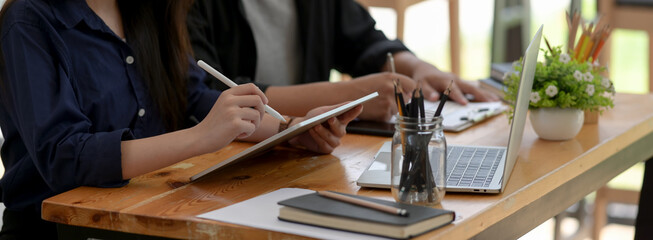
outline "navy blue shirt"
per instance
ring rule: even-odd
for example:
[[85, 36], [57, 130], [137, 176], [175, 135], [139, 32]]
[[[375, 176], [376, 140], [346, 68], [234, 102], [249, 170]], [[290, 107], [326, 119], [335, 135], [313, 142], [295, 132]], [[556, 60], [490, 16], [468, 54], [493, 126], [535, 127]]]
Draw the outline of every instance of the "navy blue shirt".
[[[127, 182], [122, 180], [120, 143], [124, 140], [148, 137], [165, 133], [165, 127], [137, 69], [138, 59], [134, 59], [129, 43], [129, 35], [125, 41], [113, 33], [83, 0], [17, 0], [8, 11], [1, 28], [1, 44], [5, 65], [0, 86], [4, 88], [0, 97], [0, 126], [6, 139], [1, 151], [5, 172], [0, 182], [2, 200], [8, 208], [15, 210], [40, 209], [41, 202], [46, 198], [79, 186], [122, 186]], [[189, 59], [188, 105], [187, 116], [202, 120], [207, 114], [221, 93], [209, 89], [199, 80], [204, 78], [204, 72]]]

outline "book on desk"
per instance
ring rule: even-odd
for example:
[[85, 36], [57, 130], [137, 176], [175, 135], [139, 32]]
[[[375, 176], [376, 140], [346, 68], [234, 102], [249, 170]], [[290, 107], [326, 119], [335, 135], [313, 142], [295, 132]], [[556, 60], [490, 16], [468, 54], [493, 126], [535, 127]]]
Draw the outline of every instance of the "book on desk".
[[505, 97], [506, 86], [504, 82], [505, 75], [511, 73], [515, 73], [513, 66], [511, 62], [506, 62], [502, 63], [492, 63], [491, 66], [490, 77], [485, 79], [479, 79], [479, 87], [493, 93], [498, 96], [502, 99]]
[[443, 226], [452, 222], [455, 217], [455, 212], [447, 210], [413, 205], [398, 203], [355, 195], [343, 194], [343, 195], [365, 200], [385, 205], [405, 209], [409, 212], [407, 216], [400, 216], [321, 196], [317, 193], [311, 193], [281, 201], [277, 204], [282, 205], [279, 211], [279, 219], [286, 221], [294, 222], [330, 228], [396, 238], [409, 238]]

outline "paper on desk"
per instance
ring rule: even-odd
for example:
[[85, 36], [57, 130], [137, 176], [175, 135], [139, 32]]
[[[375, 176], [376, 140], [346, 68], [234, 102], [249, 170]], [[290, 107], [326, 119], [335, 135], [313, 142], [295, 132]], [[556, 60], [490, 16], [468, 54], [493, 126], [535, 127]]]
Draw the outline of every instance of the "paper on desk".
[[280, 206], [276, 202], [290, 198], [314, 192], [312, 190], [293, 188], [284, 188], [220, 209], [198, 215], [197, 217], [257, 228], [293, 234], [322, 239], [388, 239], [375, 236], [312, 226], [301, 224], [282, 221], [278, 219], [279, 210]]
[[[466, 106], [453, 101], [447, 101], [442, 111], [443, 121], [443, 129], [446, 131], [451, 131], [456, 132], [461, 131], [473, 125], [473, 124], [505, 111], [509, 108], [500, 101], [494, 102], [469, 102]], [[432, 117], [439, 104], [439, 101], [435, 102], [426, 101], [425, 104], [426, 114]], [[392, 123], [396, 123], [396, 119], [394, 116], [390, 122]]]

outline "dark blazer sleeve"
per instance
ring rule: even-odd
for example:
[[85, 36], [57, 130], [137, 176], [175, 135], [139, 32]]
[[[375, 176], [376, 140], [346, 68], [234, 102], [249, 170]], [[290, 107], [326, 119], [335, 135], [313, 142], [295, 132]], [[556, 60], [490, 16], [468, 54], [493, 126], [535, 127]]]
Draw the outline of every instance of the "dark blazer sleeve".
[[389, 40], [382, 31], [377, 30], [375, 26], [376, 23], [368, 11], [359, 4], [353, 0], [337, 0], [336, 5], [336, 24], [335, 28], [337, 53], [335, 60], [337, 69], [355, 76], [360, 76], [379, 72], [386, 61], [386, 56], [387, 52], [395, 53], [401, 51], [410, 51], [400, 40]]
[[[210, 5], [210, 1], [195, 1], [187, 17], [187, 23], [189, 36], [194, 54], [197, 60], [202, 60], [220, 71], [223, 71], [220, 67], [219, 60], [217, 56], [217, 51], [212, 40], [212, 28], [210, 23], [213, 16], [209, 11], [206, 5]], [[217, 88], [217, 81], [214, 81], [207, 76], [205, 79], [205, 83], [212, 88]]]
[[[240, 1], [195, 0], [189, 12], [187, 19], [188, 32], [195, 58], [204, 61], [238, 84], [252, 83], [254, 78], [256, 66], [256, 48], [251, 30], [243, 15], [243, 10]], [[211, 89], [224, 90], [229, 88], [218, 80], [207, 74], [204, 81]], [[261, 84], [255, 83], [264, 92], [268, 86]]]

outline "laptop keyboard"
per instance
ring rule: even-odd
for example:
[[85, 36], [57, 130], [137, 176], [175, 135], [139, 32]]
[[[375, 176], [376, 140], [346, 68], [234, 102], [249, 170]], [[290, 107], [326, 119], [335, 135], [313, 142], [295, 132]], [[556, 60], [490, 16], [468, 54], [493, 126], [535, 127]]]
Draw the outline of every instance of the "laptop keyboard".
[[497, 169], [501, 159], [505, 153], [505, 149], [488, 148], [464, 146], [451, 146], [447, 148], [447, 167], [446, 171], [447, 181], [447, 187], [455, 186], [464, 187], [488, 187]]

